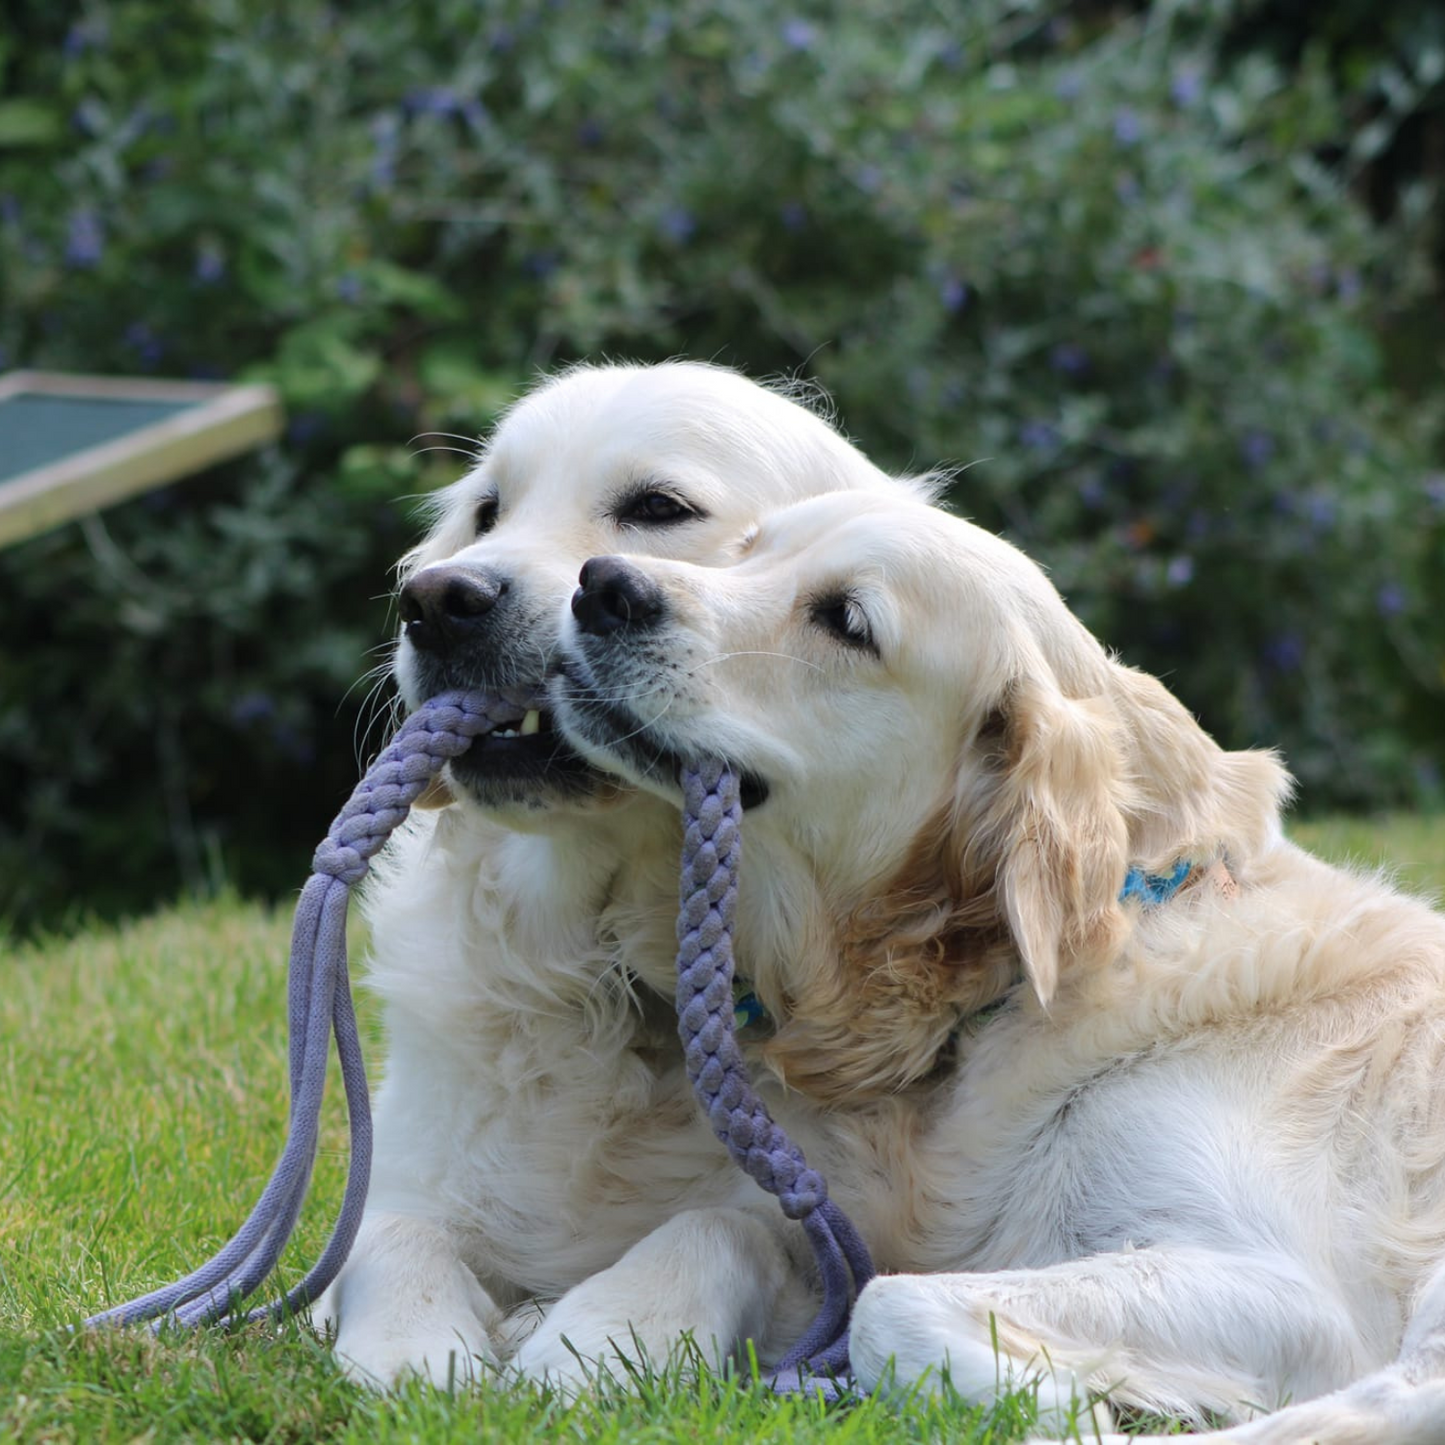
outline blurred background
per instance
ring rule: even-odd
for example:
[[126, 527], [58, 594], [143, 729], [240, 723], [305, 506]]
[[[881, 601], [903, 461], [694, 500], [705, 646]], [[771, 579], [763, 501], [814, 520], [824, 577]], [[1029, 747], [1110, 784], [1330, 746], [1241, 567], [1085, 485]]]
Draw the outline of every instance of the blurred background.
[[224, 885], [283, 894], [301, 883], [311, 848], [383, 733], [387, 691], [364, 674], [385, 661], [392, 562], [418, 535], [415, 498], [464, 470], [470, 443], [539, 372], [579, 358], [694, 357], [819, 380], [854, 439], [887, 468], [962, 465], [950, 504], [1040, 558], [1081, 616], [1129, 662], [1160, 674], [1225, 744], [1280, 746], [1301, 781], [1304, 812], [1438, 807], [1445, 794], [1445, 10], [1411, 0], [1064, 3], [1060, 0], [513, 0], [266, 4], [258, 0], [11, 0], [0, 14], [0, 366], [272, 382], [286, 401], [289, 428], [278, 446], [0, 552], [0, 917], [10, 929], [54, 928]]

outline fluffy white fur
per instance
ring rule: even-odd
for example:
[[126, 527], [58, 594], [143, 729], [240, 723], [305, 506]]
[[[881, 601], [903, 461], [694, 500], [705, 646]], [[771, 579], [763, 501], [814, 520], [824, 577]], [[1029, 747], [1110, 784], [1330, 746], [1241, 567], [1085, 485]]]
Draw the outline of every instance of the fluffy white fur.
[[[1042, 1375], [1049, 1405], [1083, 1394], [1197, 1420], [1207, 1411], [1245, 1422], [1231, 1438], [1259, 1442], [1441, 1441], [1445, 1424], [1445, 918], [1378, 879], [1324, 865], [1286, 841], [1278, 821], [1288, 779], [1272, 754], [1223, 752], [1158, 682], [1113, 662], [1028, 559], [998, 539], [919, 504], [842, 495], [806, 501], [765, 521], [745, 557], [726, 569], [633, 559], [663, 605], [643, 626], [564, 632], [558, 717], [579, 747], [667, 799], [677, 797], [661, 758], [718, 755], [766, 781], [772, 793], [744, 822], [742, 957], [777, 1026], [757, 1052], [793, 1085], [780, 1111], [891, 1275], [864, 1290], [853, 1325], [852, 1362], [863, 1385], [939, 1380], [986, 1400], [1003, 1384]], [[666, 1156], [697, 1174], [673, 1203], [719, 1205], [728, 1183], [680, 1118]], [[1157, 908], [1118, 900], [1129, 867], [1162, 874], [1181, 858], [1198, 866], [1188, 887]], [[676, 1272], [629, 1276], [596, 1312], [611, 1322], [671, 1296]], [[701, 1298], [736, 1282], [739, 1255], [696, 1253], [686, 1276]], [[973, 1023], [974, 1010], [999, 997], [1003, 1008]]]
[[[389, 1047], [375, 1112], [376, 1158], [364, 1226], [348, 1264], [317, 1309], [351, 1373], [384, 1384], [413, 1371], [442, 1384], [504, 1359], [529, 1374], [575, 1379], [583, 1365], [642, 1347], [660, 1362], [685, 1334], [713, 1358], [749, 1337], [771, 1356], [795, 1339], [813, 1310], [802, 1235], [732, 1164], [697, 1114], [683, 1076], [670, 1006], [680, 843], [676, 808], [612, 782], [575, 793], [522, 786], [478, 799], [454, 776], [454, 802], [413, 818], [380, 860], [366, 903], [372, 938], [369, 984], [383, 1004]], [[925, 484], [891, 481], [810, 409], [719, 367], [675, 364], [576, 369], [534, 391], [506, 416], [474, 469], [443, 496], [431, 534], [403, 565], [408, 578], [435, 566], [481, 569], [507, 582], [506, 604], [497, 608], [496, 650], [446, 661], [457, 681], [542, 681], [582, 562], [593, 554], [625, 549], [724, 562], [760, 514], [802, 496], [852, 487], [892, 498], [918, 495]], [[848, 1135], [854, 1168], [894, 1173], [893, 1105], [884, 1105], [877, 1129]], [[405, 694], [417, 703], [437, 662], [402, 639], [395, 668]], [[686, 505], [687, 515], [652, 527], [628, 500], [653, 488]]]

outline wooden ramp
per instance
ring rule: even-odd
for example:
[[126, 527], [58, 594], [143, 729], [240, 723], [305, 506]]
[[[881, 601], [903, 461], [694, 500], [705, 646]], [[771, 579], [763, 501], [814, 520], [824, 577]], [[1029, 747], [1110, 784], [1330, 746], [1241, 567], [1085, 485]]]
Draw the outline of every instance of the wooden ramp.
[[18, 371], [0, 375], [0, 547], [22, 540], [120, 500], [166, 484], [261, 445], [281, 434], [283, 415], [277, 394], [268, 386], [200, 383]]

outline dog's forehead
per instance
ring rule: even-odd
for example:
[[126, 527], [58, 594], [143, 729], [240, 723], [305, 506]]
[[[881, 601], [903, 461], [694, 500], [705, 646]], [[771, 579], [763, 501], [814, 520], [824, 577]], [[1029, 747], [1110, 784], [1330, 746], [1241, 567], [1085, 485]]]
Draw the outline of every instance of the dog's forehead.
[[923, 502], [859, 493], [839, 493], [805, 501], [773, 513], [761, 525], [749, 554], [765, 575], [787, 576], [796, 592], [846, 590], [868, 603], [876, 624], [885, 632], [896, 622], [897, 644], [930, 649], [938, 642], [927, 640], [941, 629], [951, 643], [962, 620], [987, 630], [1006, 612], [1024, 621], [1063, 608], [1043, 572], [1007, 541]]
[[858, 492], [838, 492], [810, 499], [772, 513], [763, 520], [751, 545], [754, 555], [809, 569], [834, 569], [842, 581], [850, 571], [897, 579], [901, 583], [939, 573], [963, 573], [968, 569], [974, 528], [928, 505], [899, 497]]
[[650, 367], [603, 367], [570, 372], [522, 399], [502, 421], [488, 449], [487, 475], [503, 495], [523, 481], [530, 492], [572, 492], [586, 481], [602, 492], [636, 482], [684, 488], [690, 501], [725, 514], [734, 512], [750, 520], [763, 509], [843, 486], [869, 485], [882, 476], [820, 417], [791, 400], [726, 369], [695, 363], [669, 363]]

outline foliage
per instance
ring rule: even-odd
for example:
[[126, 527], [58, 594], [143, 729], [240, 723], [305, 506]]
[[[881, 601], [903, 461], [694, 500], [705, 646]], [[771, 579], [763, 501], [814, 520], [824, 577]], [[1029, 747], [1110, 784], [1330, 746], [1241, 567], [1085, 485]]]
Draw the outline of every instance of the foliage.
[[1382, 222], [1356, 200], [1340, 138], [1395, 113], [1360, 113], [1358, 85], [1323, 51], [1248, 44], [1257, 6], [1163, 0], [1132, 13], [1046, 0], [861, 0], [845, 8], [770, 0], [574, 0], [263, 6], [255, 0], [96, 0], [73, 9], [29, 4], [0, 42], [0, 352], [24, 365], [274, 379], [291, 409], [282, 452], [107, 515], [110, 546], [75, 526], [6, 554], [0, 621], [0, 783], [20, 804], [0, 828], [0, 912], [44, 916], [127, 869], [165, 892], [160, 858], [196, 877], [208, 837], [224, 871], [248, 885], [294, 876], [350, 773], [358, 697], [336, 706], [384, 626], [385, 567], [407, 541], [398, 498], [461, 466], [407, 445], [428, 432], [474, 437], [539, 368], [593, 355], [710, 357], [759, 373], [806, 370], [830, 388], [853, 435], [887, 466], [960, 465], [953, 503], [1044, 559], [1079, 611], [1127, 660], [1160, 672], [1227, 744], [1280, 744], [1314, 807], [1439, 798], [1445, 653], [1445, 470], [1440, 469], [1439, 328], [1402, 325], [1433, 304], [1428, 195], [1407, 188]]

